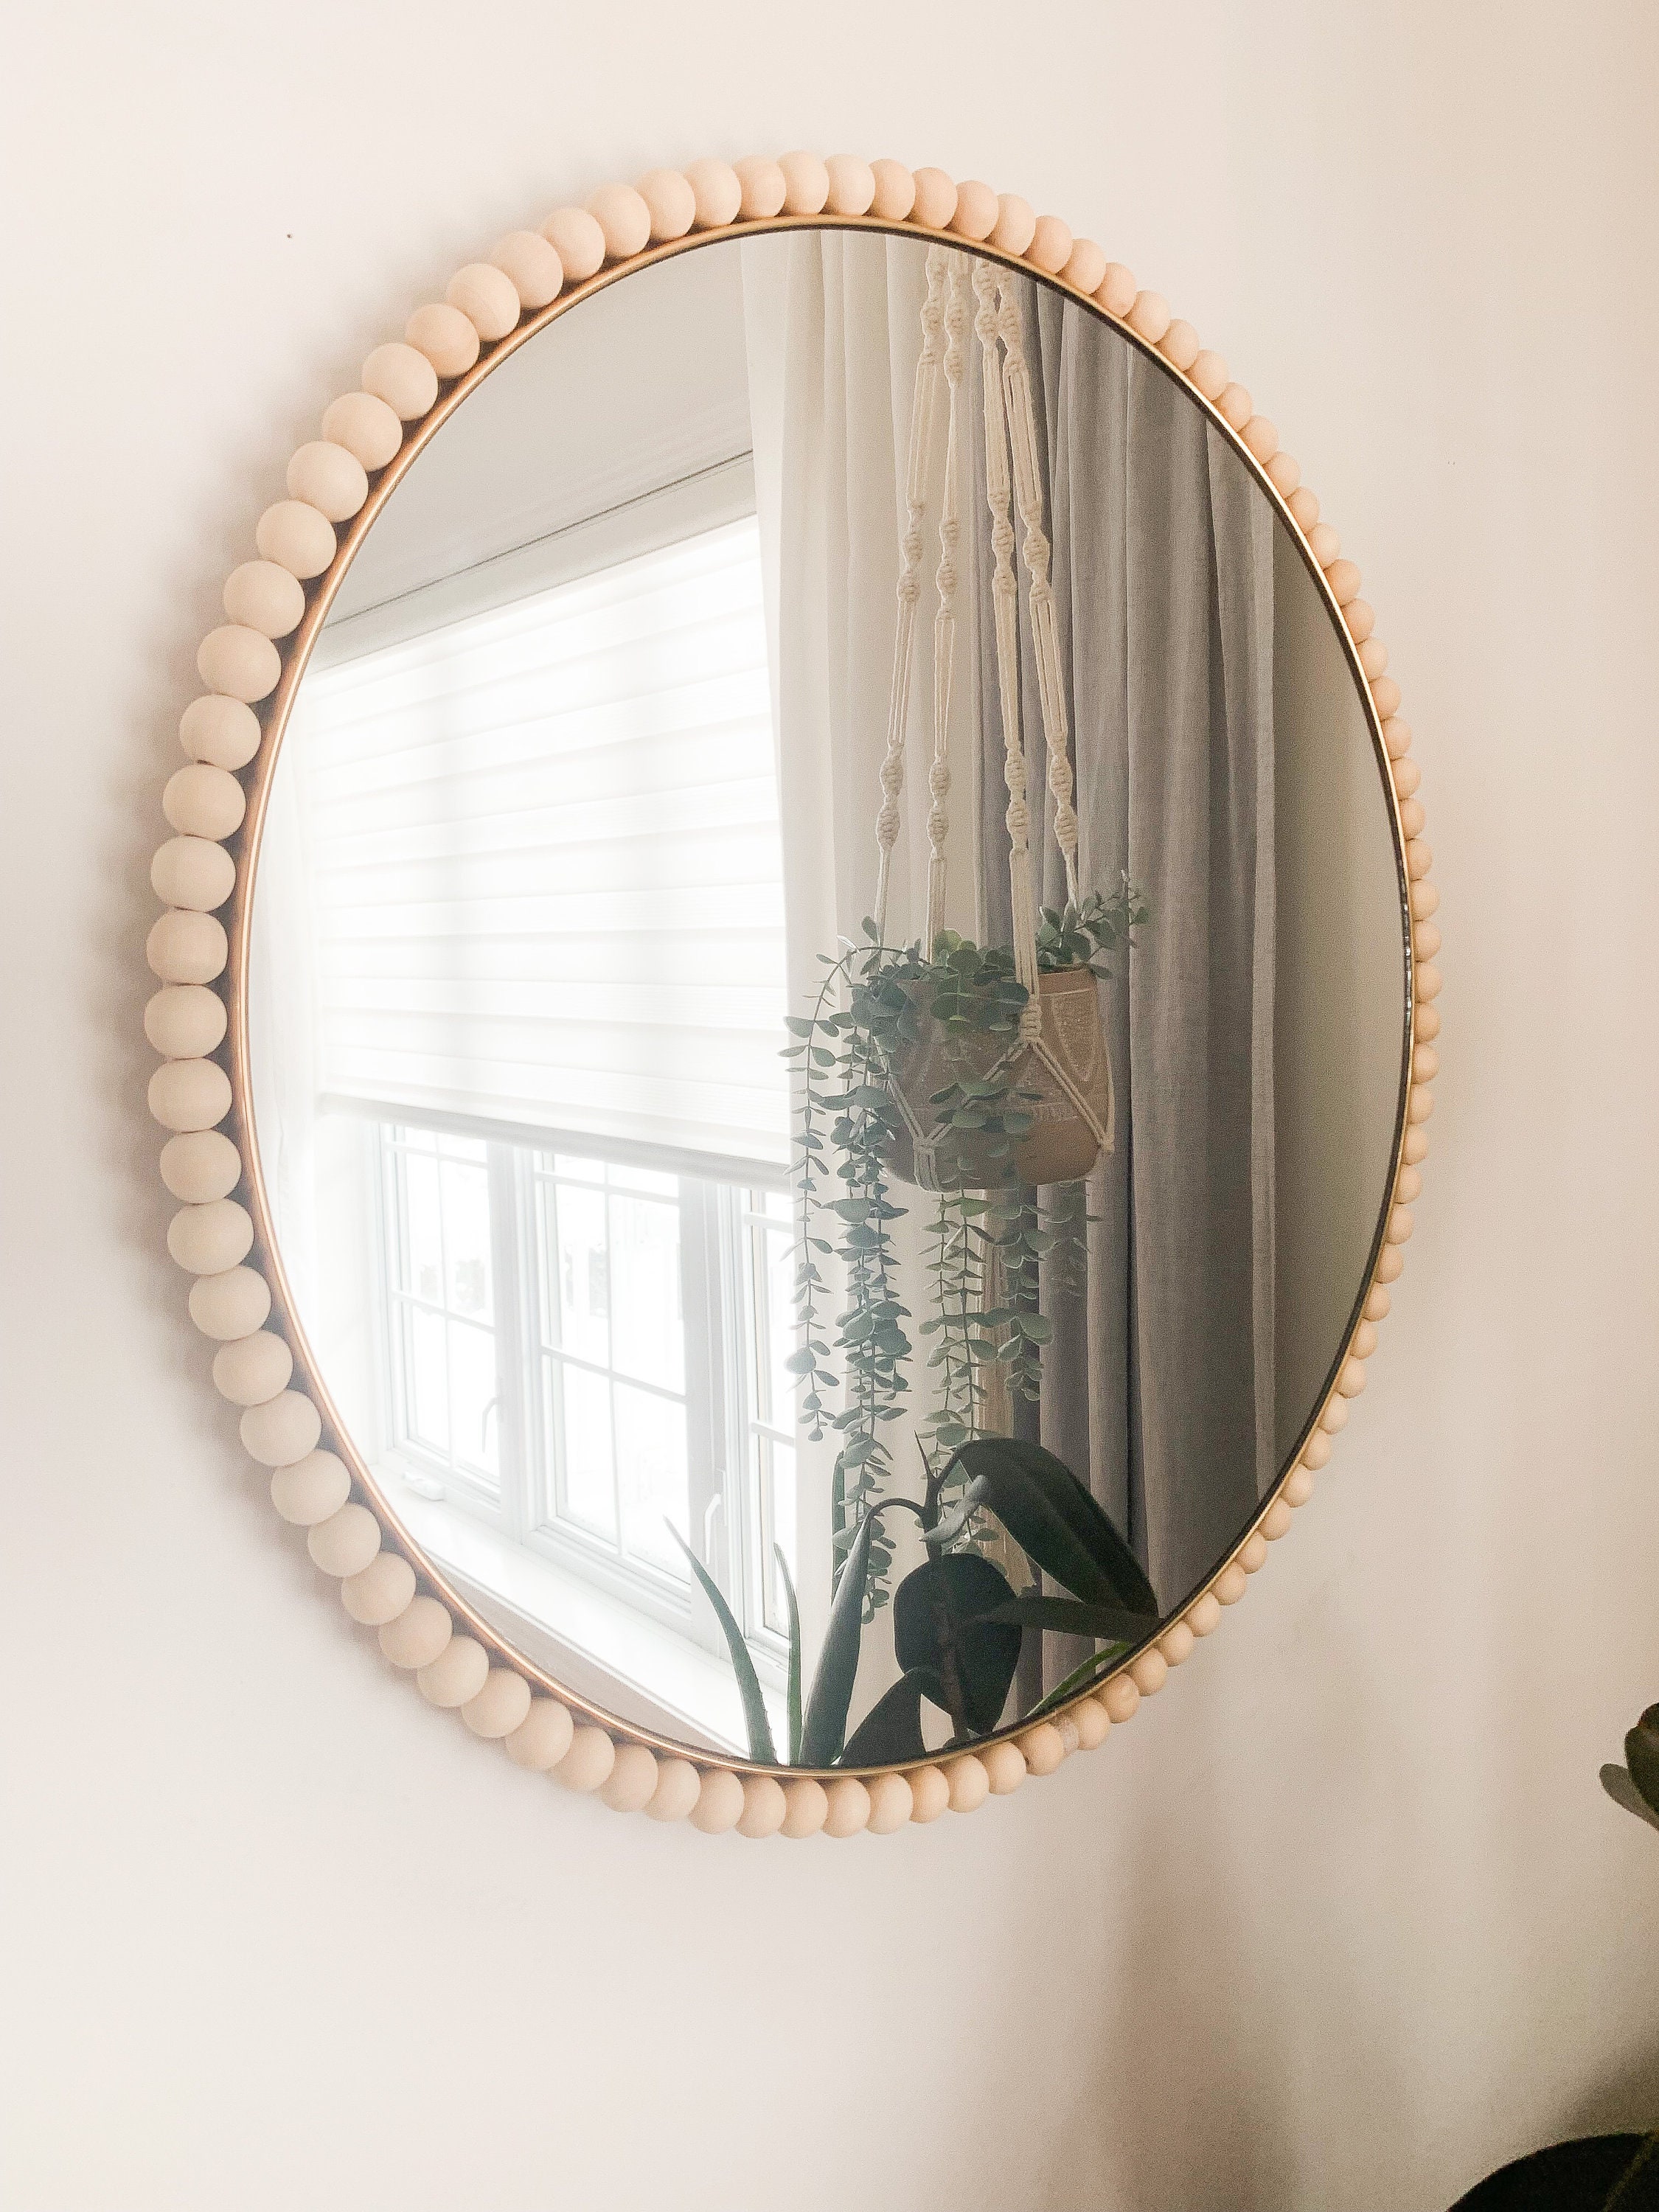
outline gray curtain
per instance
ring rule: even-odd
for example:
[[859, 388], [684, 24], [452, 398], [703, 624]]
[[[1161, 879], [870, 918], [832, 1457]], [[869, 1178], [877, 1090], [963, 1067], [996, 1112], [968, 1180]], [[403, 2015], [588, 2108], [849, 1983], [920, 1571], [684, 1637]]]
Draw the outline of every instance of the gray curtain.
[[[1018, 1423], [1083, 1475], [1139, 1554], [1167, 1611], [1212, 1569], [1274, 1476], [1273, 514], [1235, 454], [1173, 380], [1099, 321], [1035, 285], [1025, 288], [1024, 325], [1046, 470], [1056, 595], [1073, 737], [1082, 889], [1113, 893], [1126, 870], [1148, 896], [1152, 915], [1101, 994], [1118, 1101], [1116, 1146], [1090, 1181], [1085, 1262], [1044, 1282], [1042, 1304], [1054, 1322], [1040, 1407], [1022, 1409]], [[989, 586], [991, 562], [980, 476], [970, 523], [978, 646], [981, 927], [988, 941], [1007, 943], [1010, 927], [1003, 765]], [[1030, 791], [1044, 790], [1047, 764], [1024, 600], [1022, 717]], [[1082, 1660], [1090, 1647], [1049, 1635], [1041, 1673], [1019, 1685], [1022, 1701]], [[1043, 903], [1064, 902], [1064, 871], [1049, 828], [1039, 869]], [[976, 342], [972, 348], [974, 451], [984, 453]]]

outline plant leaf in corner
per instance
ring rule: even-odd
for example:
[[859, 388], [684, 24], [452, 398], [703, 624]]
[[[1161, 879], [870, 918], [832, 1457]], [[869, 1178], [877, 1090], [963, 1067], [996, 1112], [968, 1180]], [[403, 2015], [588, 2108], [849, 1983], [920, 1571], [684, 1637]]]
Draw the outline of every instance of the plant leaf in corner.
[[727, 1644], [744, 1712], [751, 1758], [758, 1763], [778, 1765], [769, 1717], [753, 1662], [742, 1631], [722, 1593], [672, 1522], [665, 1522], [713, 1607]]
[[923, 1670], [910, 1669], [888, 1688], [849, 1738], [837, 1763], [848, 1766], [872, 1765], [925, 1759], [927, 1754], [921, 1726], [921, 1703], [924, 1693], [937, 1699], [938, 1685], [930, 1683]]
[[841, 1754], [860, 1657], [863, 1610], [870, 1567], [871, 1548], [881, 1506], [869, 1508], [859, 1525], [842, 1568], [815, 1675], [805, 1705], [799, 1762], [810, 1766], [828, 1767]]

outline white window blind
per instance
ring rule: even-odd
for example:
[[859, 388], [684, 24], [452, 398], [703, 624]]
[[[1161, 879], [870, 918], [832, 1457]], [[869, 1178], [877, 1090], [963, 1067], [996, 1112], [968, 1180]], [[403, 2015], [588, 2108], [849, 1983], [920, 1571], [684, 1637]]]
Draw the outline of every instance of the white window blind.
[[304, 686], [296, 724], [324, 1096], [637, 1145], [716, 1162], [782, 1165], [787, 1158], [787, 1085], [780, 1052], [786, 994], [781, 866], [758, 529], [751, 516], [317, 672]]

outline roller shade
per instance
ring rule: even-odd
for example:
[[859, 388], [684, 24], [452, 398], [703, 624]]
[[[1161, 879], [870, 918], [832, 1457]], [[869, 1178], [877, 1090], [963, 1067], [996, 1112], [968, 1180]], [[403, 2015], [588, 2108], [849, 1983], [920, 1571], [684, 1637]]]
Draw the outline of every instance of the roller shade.
[[304, 684], [295, 723], [319, 1034], [319, 1086], [325, 1097], [774, 1167], [787, 1162], [788, 1091], [780, 1050], [786, 994], [781, 863], [758, 529], [751, 516], [319, 672]]

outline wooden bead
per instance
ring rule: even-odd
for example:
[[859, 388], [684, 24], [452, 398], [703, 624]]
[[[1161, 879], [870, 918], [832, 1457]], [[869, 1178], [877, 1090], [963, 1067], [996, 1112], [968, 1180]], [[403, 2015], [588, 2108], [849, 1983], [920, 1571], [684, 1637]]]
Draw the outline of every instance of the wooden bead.
[[1127, 318], [1131, 330], [1154, 345], [1164, 337], [1171, 322], [1171, 312], [1164, 297], [1149, 289], [1138, 293]]
[[1369, 680], [1373, 683], [1385, 672], [1389, 658], [1386, 646], [1378, 639], [1371, 636], [1358, 646], [1358, 655], [1361, 667]]
[[1065, 1759], [1066, 1748], [1060, 1730], [1054, 1723], [1045, 1721], [1030, 1729], [1022, 1735], [1016, 1747], [1019, 1753], [1022, 1766], [1034, 1775], [1043, 1778], [1056, 1771]]
[[[1336, 1388], [1342, 1396], [1351, 1399], [1363, 1394], [1367, 1380], [1367, 1371], [1364, 1360], [1350, 1358], [1344, 1364], [1339, 1375]], [[1401, 1209], [1395, 1209], [1397, 1214]]]
[[1382, 732], [1385, 749], [1391, 761], [1398, 762], [1409, 751], [1413, 734], [1410, 725], [1396, 716], [1383, 719]]
[[332, 562], [338, 545], [333, 526], [318, 509], [304, 501], [287, 498], [265, 509], [256, 528], [256, 544], [261, 557], [289, 570], [298, 579], [308, 580], [321, 574]]
[[1402, 1158], [1407, 1164], [1417, 1164], [1427, 1155], [1429, 1146], [1426, 1130], [1417, 1125], [1407, 1128], [1402, 1146]]
[[[289, 495], [313, 507], [333, 524], [346, 520], [358, 513], [368, 497], [368, 477], [362, 464], [343, 447], [327, 440], [316, 440], [299, 447], [289, 463], [286, 477]], [[234, 696], [261, 696], [264, 694], [235, 692]], [[214, 682], [204, 668], [204, 681]], [[234, 688], [216, 684], [215, 689]]]
[[603, 234], [606, 260], [615, 262], [628, 259], [643, 251], [650, 240], [651, 213], [641, 194], [629, 185], [611, 184], [601, 187], [586, 204]]
[[1175, 1623], [1159, 1638], [1158, 1649], [1168, 1667], [1172, 1668], [1184, 1663], [1193, 1650], [1195, 1640], [1190, 1626], [1183, 1620]]
[[1173, 366], [1184, 374], [1191, 368], [1201, 349], [1198, 334], [1193, 325], [1183, 319], [1176, 319], [1170, 321], [1158, 342], [1158, 350]]
[[1413, 1050], [1412, 1072], [1414, 1079], [1424, 1084], [1432, 1081], [1439, 1073], [1440, 1061], [1438, 1052], [1432, 1045], [1418, 1044]]
[[938, 167], [926, 167], [914, 172], [915, 195], [910, 220], [923, 228], [941, 232], [951, 228], [956, 210], [958, 194], [955, 181]]
[[385, 403], [402, 422], [416, 421], [428, 412], [437, 399], [439, 378], [428, 356], [405, 342], [392, 342], [376, 348], [365, 360], [360, 379], [364, 392]]
[[1414, 1022], [1415, 1031], [1418, 1038], [1426, 1041], [1438, 1035], [1442, 1018], [1437, 1006], [1419, 1004], [1415, 1009]]
[[1305, 1464], [1298, 1463], [1291, 1468], [1282, 1486], [1279, 1495], [1283, 1502], [1292, 1509], [1299, 1508], [1311, 1498], [1315, 1486], [1315, 1478], [1312, 1472]]
[[1357, 566], [1350, 560], [1338, 559], [1326, 566], [1326, 578], [1339, 607], [1344, 607], [1358, 595], [1362, 580]]
[[1013, 194], [999, 195], [997, 216], [988, 241], [1000, 251], [1017, 256], [1024, 256], [1033, 240], [1036, 220], [1034, 210], [1022, 197]]
[[[402, 448], [404, 427], [399, 414], [388, 402], [365, 390], [337, 397], [324, 413], [321, 427], [325, 440], [350, 453], [367, 473], [374, 473], [386, 467]], [[272, 631], [273, 636], [287, 634], [281, 631]], [[421, 363], [431, 374], [428, 363]]]
[[786, 1817], [787, 1802], [783, 1786], [769, 1775], [750, 1775], [744, 1782], [744, 1808], [736, 1826], [738, 1833], [748, 1839], [763, 1839], [777, 1834]]
[[1303, 484], [1286, 501], [1292, 517], [1305, 536], [1317, 525], [1320, 509], [1318, 499], [1309, 488]]
[[1212, 1593], [1224, 1607], [1237, 1603], [1243, 1595], [1248, 1587], [1248, 1577], [1244, 1569], [1237, 1561], [1229, 1564], [1217, 1577], [1212, 1587]]
[[1310, 1470], [1316, 1471], [1328, 1463], [1333, 1449], [1329, 1435], [1317, 1430], [1308, 1440], [1300, 1455], [1300, 1462]]
[[467, 264], [455, 272], [446, 289], [447, 304], [460, 311], [483, 343], [495, 343], [516, 328], [523, 309], [518, 293], [510, 277], [491, 261]]
[[1206, 1591], [1200, 1595], [1188, 1608], [1184, 1617], [1185, 1625], [1194, 1638], [1202, 1638], [1213, 1632], [1221, 1618], [1221, 1607], [1212, 1593]]
[[823, 1832], [834, 1839], [844, 1839], [863, 1832], [868, 1824], [872, 1801], [864, 1782], [854, 1777], [844, 1777], [830, 1782], [826, 1788], [826, 1808]]
[[730, 1769], [716, 1768], [703, 1771], [698, 1798], [690, 1815], [690, 1826], [700, 1832], [711, 1835], [727, 1833], [736, 1827], [744, 1810], [744, 1790], [742, 1778]]
[[528, 1714], [532, 1698], [531, 1685], [512, 1668], [491, 1667], [481, 1690], [461, 1707], [462, 1720], [472, 1733], [487, 1741], [503, 1740], [521, 1724]]
[[374, 1514], [363, 1505], [349, 1502], [327, 1519], [312, 1526], [307, 1535], [307, 1550], [318, 1570], [337, 1579], [362, 1571], [380, 1551], [380, 1529]]
[[1394, 678], [1385, 675], [1372, 681], [1370, 686], [1373, 702], [1379, 718], [1391, 717], [1401, 702], [1401, 696], [1400, 686]]
[[[1376, 1279], [1387, 1283], [1396, 1281], [1403, 1272], [1404, 1262], [1403, 1253], [1397, 1247], [1386, 1247], [1379, 1255], [1375, 1270]], [[1340, 1428], [1346, 1418], [1346, 1408], [1340, 1400], [1334, 1402], [1334, 1409], [1340, 1412], [1341, 1420], [1322, 1419], [1322, 1425], [1330, 1429]]]
[[427, 358], [439, 379], [453, 379], [465, 374], [477, 362], [481, 349], [478, 331], [470, 319], [459, 308], [446, 301], [428, 303], [414, 311], [404, 327], [407, 343]]
[[1164, 1685], [1169, 1672], [1168, 1662], [1155, 1647], [1140, 1654], [1129, 1666], [1128, 1674], [1143, 1697], [1155, 1694]]
[[982, 1760], [972, 1753], [952, 1758], [943, 1768], [948, 1786], [948, 1803], [951, 1812], [968, 1813], [979, 1808], [990, 1795], [989, 1774]]
[[828, 1797], [823, 1785], [812, 1778], [799, 1778], [785, 1784], [786, 1811], [779, 1832], [790, 1839], [804, 1839], [821, 1831], [828, 1814]]
[[1218, 402], [1230, 380], [1230, 374], [1224, 357], [1212, 349], [1201, 349], [1193, 362], [1188, 373], [1189, 380], [1204, 397], [1213, 403]]
[[912, 218], [916, 202], [916, 185], [915, 177], [905, 165], [890, 158], [879, 158], [872, 167], [873, 191], [869, 213], [884, 222], [901, 222]]
[[1109, 314], [1121, 321], [1127, 318], [1138, 295], [1138, 285], [1133, 271], [1124, 264], [1109, 262], [1101, 282], [1093, 296], [1097, 303]]
[[554, 246], [539, 232], [520, 229], [508, 233], [497, 241], [489, 256], [489, 263], [507, 278], [524, 311], [536, 313], [558, 298], [565, 281], [564, 267]]
[[192, 701], [180, 719], [179, 737], [182, 748], [191, 757], [229, 771], [239, 769], [252, 760], [259, 749], [262, 734], [259, 720], [248, 703], [211, 693]]
[[[1339, 1394], [1332, 1397], [1322, 1409], [1319, 1425], [1329, 1435], [1338, 1434], [1346, 1425], [1349, 1419], [1349, 1407], [1346, 1400]], [[1382, 1256], [1385, 1260], [1388, 1256], [1386, 1251]]]
[[1249, 1537], [1237, 1555], [1237, 1564], [1243, 1567], [1247, 1575], [1257, 1572], [1266, 1562], [1268, 1548], [1267, 1540], [1258, 1528]]
[[453, 1635], [437, 1658], [418, 1670], [416, 1683], [426, 1701], [441, 1710], [456, 1710], [469, 1702], [483, 1686], [489, 1672], [489, 1656], [484, 1646], [469, 1635]]
[[[1401, 1168], [1395, 1182], [1395, 1196], [1396, 1202], [1401, 1204], [1413, 1204], [1420, 1194], [1422, 1185], [1421, 1174], [1416, 1167], [1407, 1165]], [[1375, 1347], [1376, 1330], [1368, 1321], [1362, 1324], [1362, 1328], [1369, 1330], [1371, 1347]], [[1360, 1330], [1356, 1330], [1353, 1346], [1356, 1356], [1368, 1356], [1360, 1352]]]
[[203, 681], [210, 689], [247, 703], [262, 699], [274, 690], [281, 674], [281, 657], [271, 640], [244, 624], [230, 623], [210, 631], [198, 647], [196, 662]]
[[1110, 1722], [1120, 1725], [1130, 1720], [1138, 1710], [1141, 1696], [1139, 1686], [1127, 1672], [1115, 1676], [1098, 1692], [1099, 1699]]
[[319, 1412], [310, 1400], [291, 1389], [262, 1405], [248, 1408], [242, 1415], [239, 1428], [243, 1446], [255, 1461], [268, 1467], [286, 1465], [307, 1456], [319, 1442], [321, 1425]]
[[1229, 384], [1221, 393], [1218, 404], [1224, 418], [1234, 429], [1242, 433], [1254, 414], [1254, 403], [1247, 388], [1236, 381]]
[[1243, 434], [1245, 444], [1255, 459], [1265, 465], [1278, 451], [1279, 437], [1276, 427], [1270, 419], [1260, 415], [1254, 415], [1243, 428]]
[[1321, 522], [1308, 532], [1309, 548], [1322, 568], [1328, 568], [1338, 556], [1340, 548], [1340, 536], [1330, 525]]
[[829, 193], [829, 176], [826, 162], [809, 151], [798, 150], [782, 155], [778, 162], [785, 181], [784, 211], [794, 215], [815, 215], [823, 210]]
[[1425, 815], [1421, 803], [1413, 799], [1402, 799], [1400, 803], [1400, 818], [1402, 833], [1408, 840], [1417, 837], [1425, 825]]
[[1287, 499], [1298, 486], [1300, 480], [1300, 466], [1292, 456], [1281, 450], [1273, 454], [1266, 465], [1269, 480], [1282, 496]]
[[694, 226], [701, 231], [726, 227], [738, 220], [742, 203], [742, 185], [733, 168], [723, 161], [704, 158], [690, 163], [684, 173], [694, 196]]
[[1412, 886], [1410, 901], [1413, 915], [1417, 920], [1425, 920], [1437, 912], [1440, 902], [1440, 895], [1436, 886], [1425, 883], [1418, 883]]
[[1261, 1522], [1259, 1533], [1269, 1542], [1279, 1540], [1289, 1531], [1294, 1517], [1291, 1507], [1279, 1497], [1270, 1504]]
[[929, 1825], [941, 1816], [949, 1806], [949, 1782], [942, 1768], [935, 1764], [910, 1771], [906, 1776], [912, 1795], [911, 1823], [917, 1825]]
[[159, 848], [151, 866], [151, 881], [157, 896], [172, 907], [206, 912], [222, 904], [234, 889], [235, 870], [232, 857], [218, 842], [197, 837], [176, 836]]
[[416, 1596], [396, 1620], [380, 1629], [379, 1640], [381, 1650], [390, 1662], [403, 1670], [415, 1672], [435, 1662], [453, 1638], [453, 1621], [446, 1607], [435, 1598], [424, 1595]]
[[1053, 1724], [1060, 1738], [1065, 1756], [1070, 1757], [1079, 1747], [1079, 1734], [1073, 1711], [1058, 1714]]
[[1085, 239], [1074, 240], [1071, 254], [1061, 273], [1065, 281], [1083, 295], [1092, 297], [1103, 282], [1107, 264], [1106, 254], [1095, 240]]
[[231, 1090], [226, 1073], [210, 1060], [179, 1060], [167, 1061], [155, 1070], [149, 1085], [149, 1112], [162, 1127], [176, 1132], [193, 1132], [214, 1127], [229, 1110]]
[[330, 1518], [349, 1500], [351, 1477], [343, 1462], [331, 1451], [315, 1450], [302, 1460], [273, 1470], [270, 1486], [272, 1503], [280, 1516], [291, 1525], [309, 1528]]
[[271, 1301], [269, 1285], [256, 1271], [243, 1266], [197, 1279], [189, 1293], [189, 1310], [193, 1324], [202, 1334], [217, 1341], [244, 1336], [262, 1327], [270, 1312]]
[[659, 1781], [658, 1759], [647, 1747], [630, 1741], [617, 1745], [613, 1765], [598, 1792], [601, 1802], [616, 1812], [637, 1812], [644, 1809], [656, 1791]]
[[[1049, 275], [1061, 275], [1067, 268], [1076, 246], [1070, 227], [1060, 218], [1044, 215], [1035, 218], [1031, 236], [1024, 252], [1034, 266]], [[1100, 256], [1100, 266], [1103, 272], [1104, 255]]]
[[[1432, 866], [1432, 849], [1423, 839], [1408, 840], [1406, 848], [1405, 857], [1407, 877], [1414, 882], [1429, 873]], [[1433, 995], [1421, 992], [1421, 973], [1419, 969], [1418, 985], [1419, 995]], [[1435, 988], [1438, 988], [1437, 978]]]
[[305, 611], [306, 599], [303, 586], [290, 571], [273, 562], [258, 560], [243, 563], [233, 570], [223, 588], [222, 603], [230, 623], [251, 629], [272, 640], [288, 636], [297, 626]]
[[173, 1135], [161, 1152], [161, 1172], [164, 1184], [172, 1195], [186, 1203], [198, 1204], [230, 1194], [240, 1180], [241, 1159], [234, 1144], [216, 1127]]
[[616, 1758], [617, 1747], [611, 1738], [600, 1728], [582, 1725], [574, 1728], [569, 1749], [551, 1772], [562, 1785], [579, 1793], [598, 1789], [610, 1776]]
[[902, 1774], [888, 1771], [868, 1778], [866, 1784], [870, 1797], [869, 1832], [878, 1835], [896, 1832], [911, 1821], [914, 1810], [914, 1792], [909, 1780]]
[[[1397, 1206], [1391, 1211], [1386, 1232], [1386, 1241], [1390, 1244], [1398, 1245], [1408, 1242], [1414, 1229], [1414, 1216], [1411, 1208], [1405, 1206]], [[1345, 1389], [1345, 1395], [1355, 1395]]]
[[[1368, 1359], [1375, 1352], [1377, 1341], [1377, 1329], [1369, 1319], [1363, 1319], [1355, 1329], [1349, 1346], [1350, 1357], [1360, 1360]], [[1398, 1196], [1399, 1187], [1397, 1182], [1395, 1193]]]
[[1109, 1732], [1111, 1723], [1103, 1706], [1097, 1698], [1089, 1697], [1079, 1701], [1068, 1716], [1077, 1727], [1079, 1749], [1088, 1751], [1098, 1747]]
[[240, 825], [246, 811], [246, 797], [237, 780], [227, 771], [200, 762], [189, 762], [176, 771], [163, 788], [162, 809], [170, 824], [179, 832], [216, 841], [230, 836]]
[[652, 242], [667, 242], [684, 236], [692, 228], [696, 210], [695, 190], [684, 175], [670, 168], [653, 169], [639, 179], [635, 188], [647, 208], [650, 225], [649, 236]]
[[829, 157], [825, 163], [827, 186], [824, 209], [833, 215], [856, 217], [869, 213], [875, 198], [875, 178], [872, 167], [856, 157], [840, 155]]
[[1367, 1322], [1379, 1322], [1388, 1316], [1391, 1310], [1391, 1299], [1386, 1289], [1374, 1285], [1368, 1293], [1363, 1310]]
[[659, 1761], [657, 1784], [644, 1808], [647, 1817], [665, 1824], [687, 1818], [696, 1805], [701, 1789], [701, 1776], [696, 1766], [684, 1759], [670, 1759]]
[[534, 1696], [524, 1720], [503, 1739], [506, 1753], [514, 1764], [530, 1771], [549, 1771], [567, 1755], [575, 1730], [569, 1710], [553, 1698]]
[[1396, 793], [1402, 799], [1414, 794], [1420, 786], [1421, 774], [1419, 764], [1408, 757], [1401, 757], [1391, 763], [1391, 774]]
[[1028, 1771], [1026, 1759], [1019, 1745], [1011, 1741], [1003, 1741], [986, 1746], [977, 1755], [987, 1771], [990, 1795], [1004, 1796], [1011, 1794], [1023, 1784]]
[[562, 206], [551, 211], [540, 226], [541, 235], [551, 246], [560, 259], [566, 283], [583, 283], [604, 265], [606, 240], [599, 224], [586, 209]]
[[396, 1551], [381, 1551], [362, 1570], [340, 1580], [341, 1600], [349, 1617], [360, 1626], [380, 1628], [398, 1619], [414, 1600], [416, 1577], [409, 1561]]
[[954, 234], [976, 242], [988, 240], [1000, 211], [997, 196], [989, 185], [975, 179], [958, 184], [954, 210], [948, 226]]
[[1350, 636], [1358, 646], [1370, 637], [1375, 626], [1375, 611], [1363, 599], [1356, 599], [1342, 610], [1343, 619]]
[[783, 172], [778, 163], [769, 157], [750, 156], [739, 161], [733, 166], [741, 190], [740, 215], [746, 221], [770, 219], [782, 210], [787, 187]]
[[286, 1389], [293, 1373], [294, 1358], [289, 1345], [276, 1334], [264, 1330], [222, 1344], [212, 1362], [212, 1380], [220, 1395], [240, 1407], [264, 1402]]
[[228, 1026], [225, 1004], [216, 993], [201, 985], [166, 985], [147, 1002], [144, 1015], [145, 1034], [155, 1049], [170, 1058], [195, 1059], [213, 1052], [222, 1041]]

